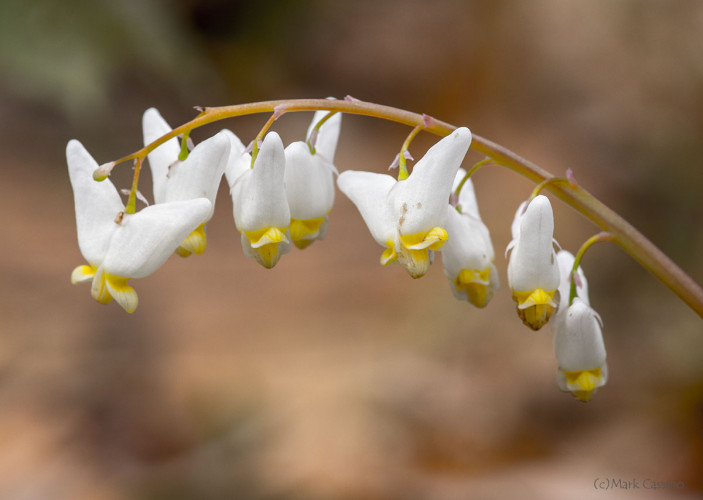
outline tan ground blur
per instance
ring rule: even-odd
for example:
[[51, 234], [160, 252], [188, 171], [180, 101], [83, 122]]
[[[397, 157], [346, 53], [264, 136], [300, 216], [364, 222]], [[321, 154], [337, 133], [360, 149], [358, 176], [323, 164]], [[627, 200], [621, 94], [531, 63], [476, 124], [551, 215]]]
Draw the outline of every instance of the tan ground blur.
[[[594, 247], [583, 263], [591, 283], [591, 302], [603, 315], [611, 379], [590, 404], [582, 404], [556, 389], [550, 329], [534, 333], [520, 325], [507, 289], [503, 254], [514, 209], [532, 187], [508, 172], [486, 167], [475, 176], [482, 216], [492, 231], [502, 287], [485, 311], [454, 300], [438, 260], [424, 279], [412, 281], [400, 267], [383, 268], [377, 263], [380, 252], [351, 203], [338, 193], [327, 238], [302, 252], [295, 249], [270, 272], [242, 256], [226, 189], [222, 187], [204, 256], [173, 258], [151, 277], [133, 281], [141, 303], [131, 317], [114, 304], [102, 306], [91, 300], [88, 286], [70, 286], [70, 270], [83, 263], [76, 244], [73, 204], [61, 148], [81, 127], [56, 130], [41, 121], [47, 110], [4, 94], [3, 163], [0, 172], [3, 241], [0, 258], [0, 499], [123, 499], [127, 498], [346, 499], [585, 498], [700, 498], [703, 490], [703, 330], [701, 319], [615, 247]], [[700, 194], [700, 147], [688, 166], [671, 166], [669, 178], [684, 179], [673, 197], [641, 165], [617, 164], [623, 144], [607, 145], [608, 130], [656, 121], [632, 92], [612, 93], [613, 84], [596, 77], [582, 84], [596, 104], [579, 107], [566, 97], [556, 121], [545, 110], [534, 124], [522, 113], [501, 115], [501, 90], [486, 91], [485, 83], [473, 81], [490, 101], [480, 104], [478, 114], [450, 104], [466, 76], [436, 62], [448, 92], [432, 109], [416, 109], [472, 127], [558, 173], [571, 166], [582, 185], [645, 225], [656, 201], [658, 211], [693, 220], [687, 236], [657, 220], [645, 230], [656, 243], [666, 246], [699, 283], [703, 279]], [[339, 169], [385, 170], [406, 130], [345, 117], [337, 161]], [[115, 101], [116, 123], [101, 121], [86, 147], [122, 155], [122, 143], [137, 147], [139, 113], [124, 117]], [[558, 240], [572, 251], [596, 229], [561, 203], [555, 202]], [[556, 64], [586, 52], [577, 41], [557, 43], [545, 33], [534, 41], [569, 78], [587, 78], [589, 69]], [[555, 16], [545, 24], [562, 34], [573, 13], [539, 1], [542, 12]], [[595, 491], [594, 483], [599, 477], [639, 481], [639, 490]], [[603, 119], [605, 145], [588, 150], [579, 133]], [[682, 490], [643, 491], [644, 480], [685, 482]], [[660, 134], [634, 134], [633, 154], [642, 155]], [[306, 117], [280, 124], [287, 141], [304, 131]], [[508, 20], [492, 22], [506, 30], [523, 15], [516, 8]], [[605, 32], [587, 40], [601, 40], [610, 32], [595, 12], [586, 11]], [[430, 139], [420, 139], [414, 153], [417, 159]], [[454, 3], [446, 2], [447, 13], [433, 15], [450, 20]], [[129, 111], [140, 107], [143, 97], [130, 98]], [[565, 115], [574, 130], [559, 130]], [[117, 145], [97, 143], [112, 134]], [[487, 74], [501, 69], [487, 62]]]

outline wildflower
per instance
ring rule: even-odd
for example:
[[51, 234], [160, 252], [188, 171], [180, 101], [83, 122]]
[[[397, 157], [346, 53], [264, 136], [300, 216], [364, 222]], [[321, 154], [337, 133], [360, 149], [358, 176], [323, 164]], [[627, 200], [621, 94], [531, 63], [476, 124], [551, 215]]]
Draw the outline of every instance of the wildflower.
[[[469, 178], [460, 189], [456, 206], [448, 205], [446, 227], [449, 238], [442, 248], [442, 259], [445, 273], [449, 280], [454, 296], [460, 300], [467, 300], [476, 306], [481, 308], [486, 306], [499, 286], [498, 272], [494, 263], [494, 251], [488, 228], [482, 221], [479, 214], [473, 184]], [[455, 178], [453, 192], [467, 174], [463, 169], [459, 169]]]
[[558, 364], [557, 383], [561, 390], [572, 392], [575, 397], [584, 402], [590, 400], [598, 388], [604, 385], [607, 381], [608, 373], [606, 361], [606, 353], [602, 333], [602, 322], [596, 312], [581, 297], [576, 297], [564, 313], [564, 320], [556, 327], [554, 344]]
[[282, 255], [290, 251], [290, 243], [286, 235], [291, 217], [284, 184], [285, 154], [282, 141], [277, 133], [271, 131], [264, 138], [253, 166], [250, 154], [245, 152], [232, 156], [225, 171], [233, 201], [233, 213], [237, 229], [241, 232], [241, 243], [246, 256], [255, 259], [266, 268], [274, 267]]
[[554, 223], [551, 205], [547, 197], [539, 194], [529, 204], [523, 203], [518, 210], [512, 225], [513, 239], [505, 252], [511, 251], [508, 267], [508, 283], [513, 292], [513, 298], [517, 303], [517, 312], [524, 323], [536, 331], [545, 324], [558, 306], [559, 298], [554, 299], [560, 282], [559, 270], [553, 245], [553, 233]]
[[[210, 201], [212, 207], [205, 221], [186, 238], [177, 249], [177, 253], [184, 257], [192, 253], [203, 254], [207, 244], [205, 225], [211, 218], [214, 213], [216, 194], [232, 148], [235, 143], [230, 140], [231, 132], [223, 130], [214, 136], [198, 144], [190, 153], [185, 160], [179, 160], [180, 147], [176, 138], [170, 139], [148, 154], [149, 163], [152, 174], [154, 193], [154, 200], [157, 204], [173, 201], [180, 201], [203, 197]], [[148, 144], [171, 131], [171, 128], [155, 108], [148, 108], [143, 116], [143, 129], [144, 143]]]
[[127, 214], [119, 195], [113, 184], [108, 180], [97, 182], [93, 180], [93, 171], [99, 166], [79, 141], [73, 140], [68, 143], [66, 151], [69, 174], [74, 194], [78, 240], [80, 251], [89, 264], [76, 267], [72, 272], [71, 280], [74, 284], [92, 280], [91, 294], [98, 302], [107, 303], [114, 300], [128, 312], [134, 312], [138, 303], [137, 292], [126, 282], [131, 278], [142, 278], [152, 273], [162, 265], [189, 233], [202, 224], [212, 208], [209, 199], [203, 198], [162, 203], [147, 207], [135, 214]]
[[315, 127], [320, 120], [324, 118], [327, 112], [317, 111], [308, 130], [309, 143], [298, 141], [287, 146], [285, 150], [285, 185], [291, 218], [289, 229], [291, 239], [296, 246], [302, 250], [317, 240], [324, 239], [328, 226], [328, 215], [334, 203], [335, 190], [333, 174], [337, 173], [333, 161], [341, 124], [341, 113], [334, 114], [317, 129]]
[[401, 263], [413, 278], [419, 278], [426, 273], [433, 257], [432, 252], [438, 250], [448, 238], [447, 232], [444, 228], [450, 191], [454, 178], [471, 142], [471, 132], [464, 127], [456, 130], [433, 146], [415, 166], [407, 179], [398, 181], [388, 175], [368, 172], [346, 171], [338, 176], [338, 186], [356, 206], [375, 240], [386, 248], [380, 259], [383, 265]]

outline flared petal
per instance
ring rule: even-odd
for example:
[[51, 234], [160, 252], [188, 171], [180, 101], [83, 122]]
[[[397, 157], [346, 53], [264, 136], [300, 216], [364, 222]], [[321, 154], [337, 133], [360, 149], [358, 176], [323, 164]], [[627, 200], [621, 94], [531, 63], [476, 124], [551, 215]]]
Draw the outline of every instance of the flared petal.
[[71, 275], [71, 283], [74, 284], [82, 283], [87, 281], [91, 281], [95, 275], [97, 270], [97, 266], [87, 265], [81, 265], [76, 267], [73, 271]]
[[[169, 169], [174, 162], [178, 161], [180, 150], [179, 140], [174, 137], [150, 152], [147, 157], [152, 175], [154, 198], [154, 203], [161, 203], [166, 201], [166, 186], [169, 173]], [[145, 111], [142, 120], [142, 126], [144, 145], [149, 144], [155, 140], [172, 131], [172, 129], [156, 108], [150, 108]]]
[[373, 237], [380, 245], [389, 247], [388, 242], [396, 241], [396, 222], [391, 216], [387, 202], [388, 193], [396, 183], [395, 179], [388, 175], [370, 172], [354, 171], [345, 171], [340, 174], [337, 180], [338, 187], [356, 206]]
[[69, 174], [74, 196], [78, 241], [81, 252], [85, 259], [93, 266], [99, 265], [107, 254], [111, 239], [118, 226], [114, 221], [120, 212], [124, 210], [124, 206], [116, 189], [109, 179], [99, 182], [93, 179], [93, 172], [99, 166], [79, 141], [72, 140], [67, 145], [66, 152]]
[[456, 174], [471, 143], [471, 134], [468, 128], [463, 127], [456, 130], [430, 148], [414, 167], [409, 177], [395, 184], [389, 193], [388, 200], [392, 213], [398, 214], [398, 229], [401, 234], [415, 234], [425, 232], [433, 227], [443, 225], [450, 193]]
[[[287, 227], [290, 222], [290, 210], [288, 204], [284, 182], [285, 156], [283, 145], [279, 136], [274, 132], [270, 132], [264, 138], [253, 167], [238, 175], [236, 171], [232, 171], [233, 181], [231, 188], [233, 203], [233, 214], [237, 228], [241, 231], [255, 231], [270, 227]], [[232, 180], [228, 175], [228, 182]]]
[[133, 313], [136, 309], [138, 305], [138, 297], [136, 291], [130, 286], [127, 283], [128, 278], [119, 277], [106, 274], [105, 277], [105, 283], [107, 290], [114, 300], [128, 313]]
[[191, 200], [158, 204], [146, 208], [135, 214], [125, 214], [113, 236], [109, 250], [102, 264], [105, 272], [111, 275], [128, 278], [140, 278], [149, 275], [162, 265], [176, 249], [205, 219], [211, 209], [211, 204], [205, 197]]
[[206, 198], [212, 203], [212, 208], [207, 220], [211, 218], [214, 211], [215, 198], [230, 155], [231, 142], [227, 132], [222, 131], [217, 134], [198, 144], [190, 153], [184, 161], [176, 161], [169, 170], [163, 202], [182, 201], [197, 198]]

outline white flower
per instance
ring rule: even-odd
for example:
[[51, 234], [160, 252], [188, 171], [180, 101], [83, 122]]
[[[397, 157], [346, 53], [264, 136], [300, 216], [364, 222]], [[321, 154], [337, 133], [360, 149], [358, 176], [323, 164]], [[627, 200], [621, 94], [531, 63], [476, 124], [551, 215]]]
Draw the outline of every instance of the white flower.
[[506, 251], [511, 251], [508, 267], [508, 283], [513, 292], [513, 298], [517, 303], [518, 314], [526, 325], [535, 330], [541, 328], [548, 320], [558, 305], [558, 299], [553, 298], [560, 284], [559, 269], [553, 245], [553, 236], [554, 222], [552, 209], [548, 198], [539, 194], [527, 206], [523, 203], [516, 213], [512, 226], [513, 238]]
[[291, 239], [298, 248], [305, 248], [315, 241], [323, 239], [326, 233], [328, 224], [328, 215], [334, 203], [335, 190], [333, 174], [338, 172], [333, 163], [334, 156], [341, 125], [341, 113], [334, 114], [320, 127], [317, 133], [313, 132], [315, 125], [329, 112], [317, 111], [305, 137], [317, 136], [313, 143], [314, 153], [308, 143], [301, 141], [291, 143], [285, 150], [285, 185], [291, 218], [289, 230]]
[[608, 374], [606, 359], [606, 353], [602, 333], [602, 324], [600, 318], [588, 304], [577, 296], [564, 314], [564, 321], [558, 324], [555, 333], [555, 351], [558, 364], [557, 383], [561, 390], [572, 392], [576, 398], [582, 401], [587, 401], [591, 399], [596, 390], [607, 382]]
[[290, 243], [286, 235], [290, 220], [290, 212], [284, 184], [285, 154], [282, 141], [277, 133], [271, 132], [265, 136], [252, 168], [250, 153], [243, 153], [232, 156], [225, 172], [229, 184], [233, 202], [233, 213], [237, 229], [241, 232], [241, 243], [246, 256], [255, 259], [266, 268], [274, 267], [282, 254], [289, 252]]
[[[442, 249], [442, 259], [445, 273], [450, 282], [453, 293], [458, 300], [467, 300], [476, 306], [481, 308], [486, 306], [499, 286], [499, 277], [494, 262], [495, 255], [488, 228], [480, 218], [472, 180], [468, 179], [464, 184], [459, 194], [457, 206], [448, 205], [446, 228], [449, 237]], [[454, 192], [467, 173], [462, 169], [458, 169], [452, 190]]]
[[[211, 202], [212, 208], [205, 221], [182, 242], [177, 251], [181, 256], [187, 256], [193, 253], [202, 254], [206, 247], [205, 223], [210, 220], [214, 212], [217, 191], [229, 157], [231, 148], [236, 143], [230, 140], [231, 132], [223, 130], [214, 136], [198, 144], [182, 162], [178, 158], [181, 149], [177, 138], [172, 138], [148, 154], [149, 163], [152, 174], [154, 193], [154, 200], [157, 204], [174, 201], [181, 201], [203, 197]], [[154, 107], [145, 111], [142, 119], [144, 144], [148, 144], [173, 130]]]
[[107, 303], [114, 299], [130, 314], [136, 309], [138, 302], [136, 291], [126, 283], [129, 278], [142, 278], [152, 273], [165, 262], [187, 235], [202, 223], [210, 212], [212, 205], [208, 199], [203, 198], [152, 205], [134, 214], [124, 214], [125, 208], [115, 187], [108, 179], [100, 182], [93, 181], [93, 171], [99, 167], [80, 142], [73, 140], [68, 143], [66, 151], [69, 173], [74, 194], [78, 240], [81, 253], [88, 263], [74, 269], [71, 276], [72, 284], [92, 280], [91, 294], [98, 302]]
[[413, 278], [418, 278], [426, 274], [432, 258], [431, 252], [439, 249], [447, 239], [447, 233], [443, 226], [446, 219], [448, 199], [454, 178], [471, 142], [471, 132], [464, 127], [456, 130], [433, 146], [415, 166], [407, 179], [399, 181], [388, 175], [368, 172], [346, 171], [339, 175], [337, 183], [341, 191], [347, 195], [356, 206], [375, 240], [386, 248], [381, 257], [381, 263], [385, 265], [396, 262], [402, 264]]

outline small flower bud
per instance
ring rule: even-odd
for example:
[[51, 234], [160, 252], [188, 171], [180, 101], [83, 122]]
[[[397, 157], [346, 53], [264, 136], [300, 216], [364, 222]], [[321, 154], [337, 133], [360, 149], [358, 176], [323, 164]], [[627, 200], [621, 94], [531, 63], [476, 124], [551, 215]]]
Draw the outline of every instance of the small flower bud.
[[93, 173], [93, 179], [96, 181], [101, 182], [105, 180], [110, 174], [115, 165], [115, 162], [110, 162], [100, 165]]

